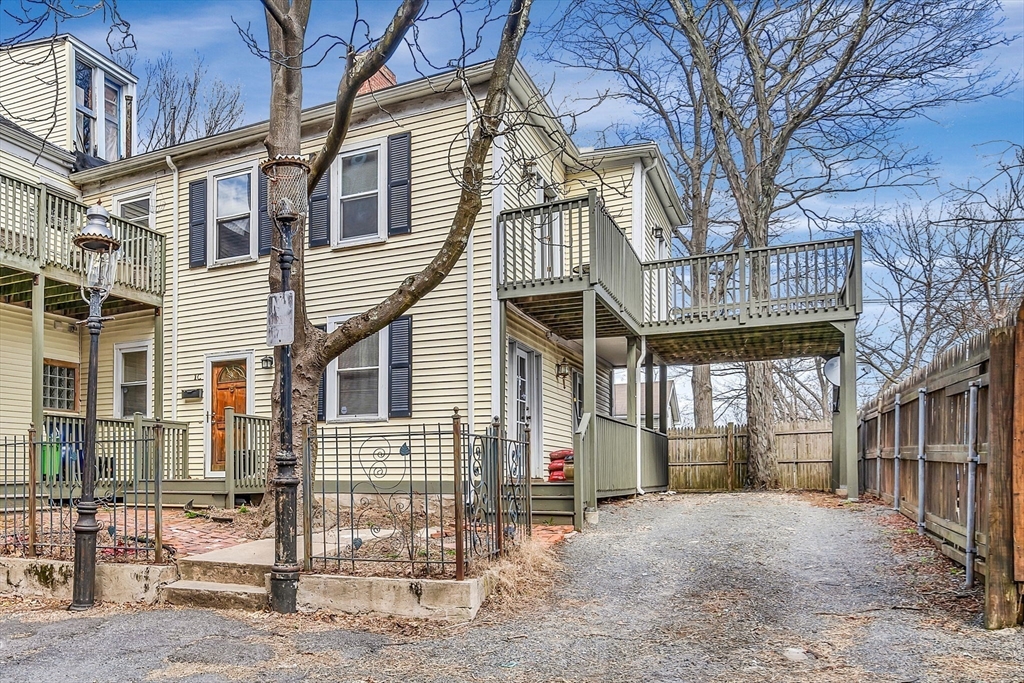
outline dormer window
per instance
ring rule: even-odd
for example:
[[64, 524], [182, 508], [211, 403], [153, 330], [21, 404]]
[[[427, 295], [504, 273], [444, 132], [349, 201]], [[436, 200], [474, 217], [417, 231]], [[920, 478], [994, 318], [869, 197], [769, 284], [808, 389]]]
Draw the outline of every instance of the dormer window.
[[75, 58], [75, 131], [74, 146], [76, 151], [108, 161], [116, 161], [123, 156], [125, 147], [124, 132], [124, 83], [114, 79], [111, 71], [81, 58]]

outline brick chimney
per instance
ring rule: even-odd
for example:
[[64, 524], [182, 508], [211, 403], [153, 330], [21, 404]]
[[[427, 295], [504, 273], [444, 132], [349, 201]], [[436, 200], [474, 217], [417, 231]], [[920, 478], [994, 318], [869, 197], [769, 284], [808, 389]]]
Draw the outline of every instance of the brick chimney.
[[386, 88], [397, 84], [397, 80], [395, 75], [386, 65], [382, 65], [379, 71], [372, 75], [359, 89], [357, 94], [361, 95]]

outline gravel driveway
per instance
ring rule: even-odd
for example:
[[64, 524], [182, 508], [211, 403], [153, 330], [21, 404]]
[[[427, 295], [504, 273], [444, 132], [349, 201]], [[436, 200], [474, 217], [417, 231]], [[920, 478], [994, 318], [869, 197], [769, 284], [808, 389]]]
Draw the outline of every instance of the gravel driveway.
[[[599, 526], [560, 546], [564, 567], [548, 597], [511, 616], [483, 610], [474, 624], [448, 627], [406, 625], [381, 632], [381, 621], [359, 622], [181, 609], [120, 610], [104, 606], [83, 617], [17, 603], [0, 613], [0, 681], [174, 680], [207, 681], [728, 681], [1024, 682], [1024, 633], [1019, 629], [988, 633], [980, 628], [976, 594], [956, 596], [949, 566], [931, 550], [892, 551], [906, 530], [879, 507], [814, 505], [811, 497], [788, 494], [737, 494], [654, 496], [602, 507]], [[356, 622], [372, 631], [350, 628]]]

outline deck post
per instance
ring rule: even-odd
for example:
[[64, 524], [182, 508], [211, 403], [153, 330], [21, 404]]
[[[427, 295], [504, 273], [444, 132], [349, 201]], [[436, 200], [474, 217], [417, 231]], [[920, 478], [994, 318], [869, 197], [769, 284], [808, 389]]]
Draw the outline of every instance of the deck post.
[[31, 293], [31, 319], [32, 329], [31, 352], [31, 417], [32, 425], [37, 431], [40, 441], [46, 441], [48, 436], [45, 432], [43, 398], [43, 382], [45, 343], [44, 337], [45, 277], [42, 273], [34, 275]]
[[654, 403], [653, 382], [654, 384], [653, 369], [653, 354], [649, 351], [645, 357], [645, 367], [644, 386], [645, 392], [643, 408], [644, 420], [644, 426], [650, 430], [654, 430], [654, 414], [653, 409]]
[[153, 419], [162, 420], [164, 415], [164, 376], [163, 372], [164, 358], [163, 317], [161, 308], [157, 306], [154, 310], [153, 372], [154, 382], [153, 390], [154, 394], [153, 399]]
[[844, 465], [848, 500], [855, 501], [859, 498], [859, 480], [857, 434], [856, 354], [855, 321], [841, 323], [844, 335], [842, 350], [840, 354], [841, 360], [840, 408], [842, 427], [841, 452]]
[[637, 460], [637, 473], [636, 488], [638, 493], [642, 493], [640, 470], [642, 462], [642, 456], [641, 452], [642, 444], [641, 428], [638, 418], [637, 402], [638, 396], [638, 370], [640, 346], [642, 345], [642, 340], [635, 337], [627, 337], [626, 366], [626, 410], [627, 422], [634, 426], [636, 432], [635, 436]]
[[[583, 412], [592, 416], [596, 415], [596, 390], [597, 368], [596, 333], [596, 292], [592, 287], [583, 291], [583, 361], [584, 389]], [[582, 497], [585, 521], [597, 523], [597, 504], [596, 467], [597, 463], [596, 446], [593, 428], [582, 439], [582, 462], [577, 461], [577, 471], [580, 475], [576, 482], [575, 492]], [[578, 470], [582, 463], [583, 471]]]
[[668, 424], [668, 401], [667, 378], [667, 365], [661, 364], [659, 367], [659, 400], [658, 404], [659, 416], [659, 431], [663, 434], [667, 434]]

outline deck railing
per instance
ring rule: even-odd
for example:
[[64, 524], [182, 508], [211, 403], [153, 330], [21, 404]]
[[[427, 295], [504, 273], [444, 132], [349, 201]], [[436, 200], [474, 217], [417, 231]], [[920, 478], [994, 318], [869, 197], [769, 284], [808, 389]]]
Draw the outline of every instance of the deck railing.
[[672, 323], [681, 324], [733, 320], [743, 323], [753, 319], [775, 318], [815, 312], [853, 309], [860, 313], [860, 233], [855, 237], [736, 251], [657, 261], [642, 264], [645, 291], [657, 292], [644, 306], [644, 324]]
[[266, 487], [270, 448], [270, 418], [250, 415], [236, 414], [232, 408], [225, 408], [225, 478], [227, 489], [229, 507], [234, 504], [234, 493], [263, 493]]
[[635, 493], [637, 481], [636, 434], [636, 426], [620, 420], [600, 415], [595, 415], [591, 434], [596, 443], [596, 464], [597, 494], [598, 498]]
[[[49, 192], [43, 188], [0, 175], [0, 258], [11, 261], [14, 266], [23, 265], [55, 268], [77, 278], [84, 270], [82, 252], [72, 241], [85, 224], [87, 207], [83, 204]], [[119, 258], [115, 279], [115, 293], [131, 297], [132, 293], [161, 297], [164, 291], [165, 255], [165, 237], [158, 232], [113, 216], [110, 221], [114, 235], [121, 243]]]
[[638, 318], [643, 304], [641, 263], [625, 234], [607, 211], [595, 189], [586, 196], [503, 211], [499, 217], [499, 228], [502, 247], [500, 269], [501, 285], [507, 288], [527, 288], [543, 284], [561, 282], [586, 282], [600, 284], [613, 299], [630, 315]]

